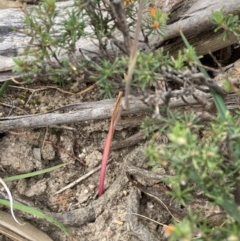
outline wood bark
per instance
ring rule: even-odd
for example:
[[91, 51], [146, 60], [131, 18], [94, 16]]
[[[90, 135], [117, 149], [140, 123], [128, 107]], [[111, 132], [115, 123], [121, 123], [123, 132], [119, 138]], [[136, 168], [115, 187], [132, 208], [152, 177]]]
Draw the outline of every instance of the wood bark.
[[[24, 4], [36, 4], [40, 2], [40, 0], [1, 0], [0, 3], [0, 9], [12, 8], [16, 8], [23, 7]], [[58, 0], [56, 1], [60, 1], [62, 0]]]
[[[74, 104], [75, 111], [70, 112], [66, 113], [51, 113], [21, 116], [9, 117], [0, 119], [0, 133], [23, 128], [36, 128], [62, 124], [67, 124], [76, 123], [81, 121], [98, 120], [103, 119], [110, 118], [114, 109], [115, 101], [114, 99], [105, 100], [96, 102], [90, 102], [84, 103]], [[184, 99], [172, 99], [170, 103], [170, 108], [179, 108], [179, 110], [184, 109], [186, 112], [186, 107], [190, 106], [191, 110], [195, 111], [195, 113], [202, 113], [204, 109], [193, 97], [189, 96]], [[141, 101], [136, 99], [129, 100], [129, 108], [127, 111], [123, 111], [122, 115], [124, 116], [132, 114], [142, 114], [151, 113], [150, 108]], [[238, 108], [240, 104], [240, 97], [235, 94], [230, 94], [225, 97], [225, 102], [227, 106], [230, 110]], [[210, 94], [202, 94], [201, 98], [211, 102], [212, 98]], [[209, 118], [203, 116], [203, 118]]]
[[17, 8], [22, 6], [22, 3], [19, 1], [2, 0], [1, 0], [0, 3], [0, 9], [13, 8]]
[[[105, 100], [96, 102], [84, 103], [79, 103], [79, 107], [75, 106], [75, 109], [79, 109], [79, 110], [67, 113], [52, 113], [24, 116], [4, 118], [0, 119], [0, 132], [4, 132], [4, 131], [22, 128], [28, 128], [45, 127], [53, 125], [75, 123], [81, 121], [95, 120], [108, 118], [111, 117], [115, 103], [115, 99]], [[149, 111], [149, 108], [139, 100], [130, 100], [130, 107], [128, 111], [123, 111], [123, 115], [142, 113]]]
[[218, 11], [222, 9], [225, 14], [239, 14], [240, 10], [240, 1], [232, 0], [227, 1], [217, 0], [210, 1], [208, 0], [184, 0], [178, 4], [174, 7], [170, 16], [170, 24], [166, 27], [168, 27], [164, 37], [163, 38], [157, 37], [151, 41], [153, 48], [151, 49], [157, 49], [163, 47], [166, 52], [169, 51], [170, 54], [176, 56], [178, 50], [184, 48], [184, 44], [180, 36], [179, 30], [181, 30], [184, 34], [190, 43], [195, 47], [198, 54], [201, 55], [207, 54], [209, 51], [213, 52], [220, 49], [238, 42], [237, 38], [232, 34], [229, 35], [229, 39], [226, 41], [222, 41], [222, 33], [221, 31], [214, 33], [215, 26], [210, 19], [213, 11]]
[[[223, 41], [221, 36], [222, 32], [214, 33], [214, 26], [210, 20], [213, 11], [219, 10], [223, 8], [225, 14], [239, 14], [240, 10], [240, 1], [232, 0], [227, 1], [219, 0], [213, 0], [210, 2], [207, 0], [183, 0], [174, 6], [171, 11], [168, 27], [164, 37], [153, 36], [149, 43], [153, 50], [163, 47], [165, 52], [169, 52], [171, 55], [176, 56], [179, 49], [183, 48], [184, 44], [179, 34], [179, 30], [181, 29], [190, 43], [195, 47], [198, 54], [203, 55], [226, 47], [238, 42], [237, 38], [232, 34], [229, 35], [229, 39], [227, 41]], [[21, 10], [13, 9], [0, 10], [0, 36], [1, 40], [0, 53], [0, 72], [9, 71], [0, 75], [0, 82], [4, 82], [8, 77], [6, 75], [12, 75], [11, 70], [15, 64], [12, 60], [12, 56], [18, 56], [22, 54], [23, 47], [28, 43], [28, 38], [18, 34], [14, 34], [10, 26], [21, 28], [23, 23]], [[76, 47], [86, 49], [97, 53], [98, 51], [95, 45], [90, 42], [92, 41], [80, 40]], [[73, 1], [67, 1], [64, 3], [57, 3], [61, 13], [71, 5]], [[3, 0], [11, 3], [12, 1]]]

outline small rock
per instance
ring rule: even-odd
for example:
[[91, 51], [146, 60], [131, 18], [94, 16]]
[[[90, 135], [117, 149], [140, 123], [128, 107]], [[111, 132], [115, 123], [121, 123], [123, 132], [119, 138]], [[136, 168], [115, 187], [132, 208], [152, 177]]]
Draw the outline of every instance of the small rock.
[[22, 195], [25, 194], [26, 189], [27, 187], [27, 183], [26, 179], [22, 179], [20, 180], [19, 180], [16, 186], [17, 190], [21, 196]]
[[123, 195], [126, 196], [128, 195], [128, 191], [124, 190], [123, 191]]
[[[63, 132], [60, 138], [61, 142], [60, 141], [60, 146], [67, 150], [69, 152], [73, 154], [74, 138], [74, 136], [72, 132], [68, 131], [63, 131]], [[67, 153], [60, 150], [59, 153], [61, 159], [63, 163], [70, 162], [74, 162], [74, 159]]]
[[86, 155], [86, 154], [82, 152], [83, 153], [81, 153], [78, 155], [79, 159], [84, 159]]
[[90, 154], [86, 156], [85, 160], [86, 164], [89, 168], [92, 168], [98, 165], [102, 159], [102, 153], [96, 150], [93, 150]]
[[45, 160], [54, 160], [55, 156], [55, 150], [52, 145], [46, 144], [41, 148], [42, 159], [43, 158]]
[[152, 202], [147, 202], [147, 206], [149, 209], [153, 209], [154, 206]]
[[88, 200], [88, 199], [91, 195], [91, 194], [85, 185], [81, 185], [79, 189], [81, 190], [78, 192], [78, 196], [77, 199], [79, 204], [83, 203]]
[[33, 148], [33, 155], [36, 160], [41, 161], [41, 152], [40, 148]]
[[166, 174], [166, 172], [164, 168], [159, 168], [155, 171], [159, 174], [162, 175]]
[[46, 180], [41, 180], [41, 181], [31, 186], [24, 194], [25, 196], [30, 197], [34, 196], [38, 196], [44, 193], [47, 187]]
[[89, 189], [94, 190], [95, 186], [96, 185], [89, 184], [88, 187]]
[[33, 147], [28, 144], [28, 139], [24, 137], [6, 136], [4, 138], [4, 144], [1, 148], [0, 154], [1, 164], [3, 168], [10, 168], [16, 173], [25, 173], [30, 172], [34, 170], [35, 166], [36, 159], [33, 156], [32, 148]]

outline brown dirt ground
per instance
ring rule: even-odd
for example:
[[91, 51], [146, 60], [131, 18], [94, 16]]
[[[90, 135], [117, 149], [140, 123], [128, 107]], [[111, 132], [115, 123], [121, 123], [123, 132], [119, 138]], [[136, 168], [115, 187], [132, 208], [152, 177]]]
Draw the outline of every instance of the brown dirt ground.
[[[73, 187], [59, 194], [55, 194], [55, 192], [87, 173], [101, 163], [102, 150], [108, 131], [110, 120], [79, 122], [68, 126], [71, 130], [63, 126], [18, 130], [0, 134], [0, 177], [2, 178], [18, 174], [31, 172], [63, 163], [71, 162], [65, 167], [44, 175], [7, 183], [15, 200], [47, 212], [62, 213], [86, 207], [90, 207], [97, 198], [99, 175], [99, 171], [84, 180]], [[93, 221], [78, 225], [67, 225], [73, 233], [76, 240], [92, 241], [97, 240], [114, 240], [118, 241], [123, 240], [136, 241], [141, 239], [134, 236], [130, 229], [127, 215], [130, 190], [134, 188], [127, 182], [124, 186], [108, 201]], [[81, 96], [67, 95], [53, 89], [31, 92], [37, 86], [25, 86], [27, 89], [18, 89], [10, 87], [5, 94], [0, 106], [0, 117], [19, 115], [42, 113], [68, 104], [98, 100], [96, 89]], [[104, 188], [109, 189], [123, 169], [123, 161], [137, 146], [110, 152], [112, 161], [108, 168]], [[71, 240], [64, 233], [54, 226], [49, 224], [45, 221], [39, 220], [17, 211], [17, 215], [45, 232], [55, 241]], [[139, 210], [141, 214], [164, 223], [169, 221], [169, 215], [166, 211], [161, 214], [156, 210], [161, 209], [157, 203], [142, 195]], [[138, 132], [139, 127], [121, 129], [115, 132], [114, 141], [118, 142]], [[143, 219], [141, 221], [159, 240], [163, 240], [161, 226]], [[178, 1], [160, 1], [155, 2], [158, 6], [164, 4], [165, 10], [170, 9], [173, 4]], [[84, 167], [81, 163], [67, 153], [66, 150], [86, 163], [88, 168]], [[0, 241], [9, 240], [0, 234]], [[0, 188], [0, 198], [4, 193], [4, 189]], [[68, 90], [76, 90], [76, 84]], [[0, 207], [1, 210], [8, 211], [8, 208]], [[142, 143], [138, 143], [143, 152]], [[88, 86], [80, 86], [81, 90]], [[62, 147], [61, 151], [55, 147]], [[140, 158], [143, 158], [143, 153], [141, 153]]]
[[[45, 212], [57, 213], [61, 215], [63, 213], [93, 206], [97, 199], [99, 176], [99, 171], [79, 183], [73, 187], [59, 194], [54, 193], [101, 164], [103, 146], [108, 132], [110, 120], [102, 120], [100, 121], [89, 121], [76, 123], [66, 126], [60, 126], [20, 130], [14, 132], [0, 133], [0, 177], [2, 178], [18, 174], [31, 172], [63, 163], [71, 162], [67, 166], [43, 175], [8, 183], [7, 184], [12, 193], [15, 200], [37, 208]], [[82, 224], [66, 225], [72, 232], [76, 240], [82, 241], [115, 241], [166, 240], [161, 226], [148, 220], [138, 218], [136, 222], [147, 228], [153, 236], [151, 240], [144, 237], [135, 237], [141, 230], [135, 230], [134, 234], [129, 224], [129, 206], [134, 188], [129, 182], [125, 182], [114, 194], [110, 199], [106, 201], [93, 218]], [[33, 92], [29, 90], [40, 88], [36, 86], [25, 86], [27, 89], [18, 89], [10, 87], [4, 95], [4, 105], [0, 105], [0, 117], [29, 114], [42, 113], [68, 104], [98, 100], [96, 89], [81, 96], [70, 95], [64, 94], [54, 89], [49, 89]], [[112, 161], [108, 167], [105, 183], [106, 191], [110, 190], [123, 171], [126, 160], [131, 161], [131, 153], [138, 152], [137, 162], [144, 159], [143, 150], [144, 143], [140, 143], [136, 146], [110, 152]], [[158, 203], [141, 193], [138, 212], [143, 215], [162, 223], [167, 224], [171, 222], [171, 218], [168, 212], [162, 209]], [[15, 212], [19, 216], [45, 232], [55, 241], [67, 241], [71, 239], [57, 228], [43, 221], [19, 212]], [[121, 129], [115, 132], [114, 141], [118, 142], [127, 138], [139, 131], [139, 127]], [[85, 168], [76, 158], [77, 157], [89, 165]], [[157, 172], [168, 174], [168, 170], [161, 169]], [[0, 235], [0, 241], [10, 240]], [[174, 1], [160, 1], [171, 5]], [[4, 189], [0, 188], [0, 198], [4, 193]], [[77, 91], [74, 84], [69, 90]], [[82, 90], [88, 86], [76, 86]], [[0, 206], [1, 210], [8, 211], [8, 209]], [[146, 161], [142, 163], [146, 169]], [[75, 158], [69, 155], [66, 151], [72, 154]], [[92, 215], [89, 210], [89, 217]]]
[[[109, 120], [104, 120], [100, 121], [91, 121], [67, 125], [74, 130], [69, 130], [62, 127], [32, 129], [6, 133], [2, 133], [0, 137], [0, 175], [2, 178], [22, 173], [27, 173], [63, 163], [70, 162], [70, 164], [53, 172], [39, 176], [7, 183], [15, 199], [16, 200], [44, 211], [58, 213], [74, 210], [85, 207], [91, 206], [92, 202], [97, 199], [98, 184], [99, 178], [99, 171], [76, 185], [60, 194], [55, 194], [56, 191], [77, 179], [101, 163], [102, 153], [102, 149], [107, 133], [109, 125]], [[101, 240], [123, 240], [136, 241], [140, 239], [131, 235], [127, 222], [127, 204], [131, 185], [127, 184], [121, 189], [116, 194], [105, 206], [103, 211], [98, 215], [94, 221], [79, 225], [70, 228], [77, 240], [84, 240], [88, 241]], [[51, 89], [42, 91], [37, 91], [31, 98], [27, 105], [26, 103], [32, 92], [26, 90], [9, 88], [5, 96], [4, 103], [18, 107], [18, 109], [4, 106], [0, 106], [0, 112], [2, 117], [10, 115], [17, 115], [25, 113], [35, 113], [42, 112], [75, 102], [90, 101], [98, 100], [96, 90], [91, 91], [83, 96], [79, 97], [64, 94], [56, 90]], [[109, 164], [105, 182], [105, 188], [108, 189], [119, 175], [123, 167], [123, 158], [137, 146], [131, 148], [127, 148], [111, 152], [111, 157], [114, 160]], [[155, 212], [158, 204], [146, 197], [142, 197], [140, 207], [140, 213], [159, 221], [164, 222], [169, 221], [169, 214], [160, 215]], [[38, 222], [32, 217], [23, 217], [34, 225], [43, 230], [55, 241], [71, 240], [64, 233], [57, 228], [44, 222]], [[124, 129], [115, 132], [114, 141], [120, 141], [139, 131], [139, 127], [129, 129]], [[156, 235], [161, 240], [162, 235], [161, 228], [159, 225], [143, 220]], [[84, 161], [89, 166], [86, 168], [75, 158], [68, 155], [64, 150], [66, 150]], [[47, 143], [46, 140], [62, 148], [61, 150], [56, 149], [53, 145]], [[4, 192], [3, 188], [0, 188], [0, 194]], [[6, 207], [1, 209], [7, 211]], [[19, 212], [18, 216], [23, 216]]]

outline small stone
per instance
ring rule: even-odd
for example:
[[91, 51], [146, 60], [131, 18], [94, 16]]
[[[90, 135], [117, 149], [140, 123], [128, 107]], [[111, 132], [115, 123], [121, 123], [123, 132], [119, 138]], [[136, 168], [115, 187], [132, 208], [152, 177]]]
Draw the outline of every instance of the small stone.
[[121, 226], [123, 226], [124, 222], [123, 222], [119, 220], [114, 220], [113, 222]]
[[40, 148], [33, 148], [33, 155], [36, 160], [41, 161], [41, 152]]
[[27, 187], [27, 183], [26, 179], [22, 179], [18, 181], [17, 186], [16, 185], [17, 190], [21, 196], [22, 195], [25, 194], [26, 189]]
[[52, 145], [45, 144], [41, 149], [42, 158], [45, 160], [54, 160], [55, 156], [55, 150]]
[[86, 155], [86, 153], [81, 153], [77, 156], [81, 159], [84, 159]]
[[126, 196], [128, 195], [128, 192], [125, 190], [123, 190], [123, 195]]
[[75, 195], [77, 199], [79, 204], [81, 204], [87, 201], [92, 194], [91, 191], [90, 193], [86, 185], [83, 184], [79, 186], [78, 185], [77, 190], [76, 195]]
[[[61, 147], [68, 151], [68, 152], [73, 153], [74, 145], [74, 137], [73, 133], [66, 130], [64, 130], [60, 138], [61, 142]], [[61, 151], [59, 151], [59, 155], [63, 163], [74, 162], [75, 159], [73, 157], [69, 156], [69, 154], [65, 152]]]
[[102, 153], [96, 150], [95, 150], [90, 153], [90, 154], [86, 156], [85, 160], [86, 164], [90, 169], [98, 165], [102, 159]]
[[150, 202], [147, 202], [147, 206], [149, 209], [153, 209], [154, 205]]
[[115, 234], [115, 232], [111, 230], [108, 231], [108, 236], [111, 237], [113, 237]]
[[8, 168], [10, 167], [12, 171], [14, 171], [17, 173], [26, 173], [31, 172], [35, 168], [34, 164], [36, 160], [33, 156], [32, 148], [33, 147], [28, 144], [28, 140], [24, 137], [23, 136], [19, 137], [18, 141], [16, 143], [16, 140], [14, 136], [10, 136], [9, 138], [8, 136], [5, 146], [0, 153], [1, 164], [2, 168]]
[[42, 180], [41, 181], [31, 186], [24, 194], [25, 196], [30, 197], [34, 196], [38, 196], [44, 193], [47, 187], [46, 181]]
[[95, 185], [89, 184], [88, 187], [91, 191], [92, 190], [95, 188]]
[[161, 175], [167, 174], [166, 173], [166, 172], [164, 168], [159, 168], [156, 170], [156, 174], [157, 173]]
[[124, 139], [126, 139], [128, 132], [126, 131], [122, 131], [121, 133], [121, 137]]

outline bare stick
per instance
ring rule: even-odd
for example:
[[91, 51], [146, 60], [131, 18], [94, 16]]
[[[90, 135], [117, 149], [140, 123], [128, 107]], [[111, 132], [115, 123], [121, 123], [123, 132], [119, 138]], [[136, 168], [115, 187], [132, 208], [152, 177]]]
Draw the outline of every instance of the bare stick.
[[[78, 179], [64, 187], [55, 193], [56, 194], [57, 194], [61, 193], [67, 189], [72, 187], [76, 185], [77, 184], [90, 176], [96, 172], [100, 170], [101, 166], [101, 165], [93, 169], [84, 175], [82, 176]], [[108, 160], [108, 164], [110, 164], [112, 162], [113, 158], [112, 158]]]
[[[47, 126], [62, 124], [68, 124], [81, 121], [96, 120], [103, 119], [111, 117], [114, 106], [115, 100], [102, 100], [104, 101], [81, 103], [77, 103], [67, 107], [75, 108], [77, 111], [69, 113], [61, 113], [57, 114], [53, 113], [41, 114], [31, 115], [17, 116], [4, 118], [0, 118], [1, 125], [0, 126], [0, 132], [4, 132], [15, 129], [26, 128], [46, 127]], [[121, 114], [125, 115], [150, 112], [150, 110], [142, 101], [135, 99], [130, 101], [130, 108]]]
[[[93, 102], [77, 103], [59, 108], [54, 110], [74, 108], [79, 111], [67, 113], [61, 113], [57, 114], [53, 113], [39, 114], [19, 116], [12, 116], [0, 118], [0, 133], [23, 128], [36, 128], [50, 126], [54, 125], [55, 126], [61, 124], [70, 124], [75, 122], [94, 120], [98, 120], [107, 118], [111, 117], [114, 106], [115, 101], [116, 100], [112, 99]], [[129, 110], [123, 110], [122, 117], [130, 114], [146, 114], [151, 112], [150, 108], [146, 105], [140, 100], [136, 98], [128, 100], [130, 105]], [[229, 93], [225, 98], [225, 102], [229, 110], [235, 109], [239, 107], [240, 98], [237, 94], [233, 93]], [[170, 108], [181, 108], [188, 105], [181, 100], [182, 99], [172, 98], [169, 104]], [[199, 111], [199, 103], [192, 97], [190, 96], [186, 98], [188, 103], [193, 106], [195, 106], [197, 111]], [[201, 98], [207, 99], [211, 99], [211, 95], [203, 93], [198, 95]]]
[[109, 2], [111, 9], [116, 20], [120, 31], [122, 32], [124, 39], [125, 46], [129, 55], [130, 52], [131, 46], [131, 38], [129, 32], [129, 28], [127, 22], [125, 11], [123, 7], [123, 1], [119, 0], [114, 0]]
[[137, 59], [137, 55], [139, 34], [141, 30], [142, 18], [143, 4], [143, 0], [140, 0], [139, 5], [137, 20], [136, 29], [133, 43], [132, 45], [130, 57], [129, 61], [128, 72], [125, 78], [125, 83], [126, 81], [125, 88], [125, 98], [124, 98], [122, 103], [123, 109], [128, 109], [129, 107], [128, 97], [130, 93], [130, 86], [132, 78], [134, 68], [136, 64]]

